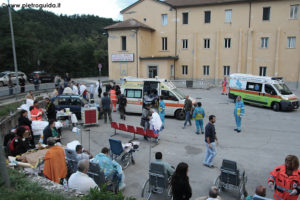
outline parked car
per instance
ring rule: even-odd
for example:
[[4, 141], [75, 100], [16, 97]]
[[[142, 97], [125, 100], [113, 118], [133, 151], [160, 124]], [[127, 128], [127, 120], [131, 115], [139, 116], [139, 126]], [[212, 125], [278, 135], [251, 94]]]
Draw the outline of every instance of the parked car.
[[28, 81], [32, 83], [33, 81], [34, 76], [37, 74], [39, 75], [39, 78], [41, 83], [54, 82], [54, 76], [44, 71], [35, 71], [31, 73], [28, 78]]
[[[75, 114], [78, 119], [81, 119], [81, 109], [86, 105], [90, 103], [79, 95], [69, 95], [61, 94], [63, 95], [59, 95], [51, 99], [54, 104], [57, 111], [59, 111], [66, 108], [70, 108], [70, 111]], [[94, 104], [97, 108], [100, 113], [100, 109], [99, 104]]]
[[[13, 76], [12, 77], [12, 80], [15, 85], [16, 83], [16, 73], [11, 71], [3, 71], [5, 72], [1, 72], [0, 75], [0, 87], [3, 86], [8, 85], [9, 75]], [[25, 73], [19, 71], [18, 74], [19, 80], [23, 74], [25, 81], [27, 81], [27, 77]]]

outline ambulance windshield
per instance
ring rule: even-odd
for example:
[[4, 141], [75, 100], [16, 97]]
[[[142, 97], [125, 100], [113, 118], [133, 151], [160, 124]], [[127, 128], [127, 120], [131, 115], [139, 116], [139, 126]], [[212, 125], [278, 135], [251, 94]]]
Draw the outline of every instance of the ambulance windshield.
[[287, 84], [282, 83], [280, 84], [274, 84], [275, 88], [283, 95], [288, 95], [293, 94], [290, 90], [286, 85]]
[[176, 88], [172, 90], [180, 99], [184, 99], [185, 97], [185, 95], [178, 89]]

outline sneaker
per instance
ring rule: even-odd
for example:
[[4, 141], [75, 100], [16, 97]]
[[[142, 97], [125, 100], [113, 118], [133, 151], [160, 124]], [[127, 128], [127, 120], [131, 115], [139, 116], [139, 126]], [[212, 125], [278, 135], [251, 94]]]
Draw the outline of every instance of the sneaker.
[[198, 135], [201, 133], [199, 132], [194, 132]]
[[203, 130], [201, 133], [204, 134]]
[[238, 131], [238, 129], [234, 129], [234, 131]]
[[182, 129], [185, 129], [185, 126], [183, 126]]
[[242, 130], [237, 130], [238, 133], [242, 132], [240, 131]]
[[148, 141], [148, 137], [146, 136], [144, 136], [144, 138], [147, 142]]

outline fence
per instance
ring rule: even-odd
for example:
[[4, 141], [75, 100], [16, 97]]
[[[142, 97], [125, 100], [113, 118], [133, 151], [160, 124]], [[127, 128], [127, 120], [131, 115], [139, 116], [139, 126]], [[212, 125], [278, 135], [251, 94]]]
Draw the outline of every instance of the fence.
[[198, 79], [196, 80], [173, 80], [171, 81], [176, 87], [181, 88], [190, 88], [205, 89], [209, 89], [215, 87], [214, 80]]

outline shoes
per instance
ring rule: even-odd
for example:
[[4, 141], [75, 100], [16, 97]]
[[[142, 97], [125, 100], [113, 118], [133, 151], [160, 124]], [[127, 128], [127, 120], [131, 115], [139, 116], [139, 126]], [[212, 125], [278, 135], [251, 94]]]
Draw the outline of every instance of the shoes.
[[240, 131], [242, 130], [237, 130], [238, 133], [242, 132]]
[[204, 134], [203, 130], [201, 133]]
[[146, 136], [144, 136], [144, 138], [147, 142], [148, 141], [148, 137]]
[[238, 129], [234, 129], [234, 131], [238, 131]]
[[209, 168], [214, 168], [216, 166], [212, 165], [204, 164], [203, 165]]
[[185, 126], [183, 126], [182, 129], [185, 129]]
[[191, 126], [192, 126], [192, 124], [188, 125]]
[[199, 132], [194, 132], [198, 135], [201, 133]]

